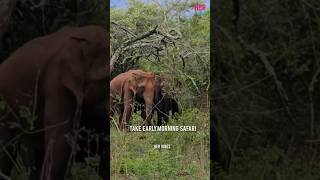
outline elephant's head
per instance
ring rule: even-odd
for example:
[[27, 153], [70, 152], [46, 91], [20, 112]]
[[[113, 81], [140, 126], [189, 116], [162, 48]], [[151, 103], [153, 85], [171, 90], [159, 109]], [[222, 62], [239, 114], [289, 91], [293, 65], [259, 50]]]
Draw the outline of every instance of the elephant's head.
[[75, 29], [70, 35], [66, 45], [67, 47], [63, 59], [67, 60], [62, 62], [65, 62], [64, 74], [62, 78], [62, 82], [65, 87], [70, 90], [75, 97], [78, 105], [88, 104], [88, 106], [96, 104], [107, 99], [108, 90], [107, 85], [108, 85], [107, 81], [109, 76], [109, 64], [108, 66], [109, 51], [108, 34], [105, 29], [97, 26], [87, 26], [85, 27]]
[[132, 73], [132, 76], [129, 88], [133, 91], [134, 95], [144, 99], [145, 103], [146, 113], [146, 121], [147, 125], [150, 125], [152, 116], [156, 87], [155, 74], [152, 72], [137, 71]]

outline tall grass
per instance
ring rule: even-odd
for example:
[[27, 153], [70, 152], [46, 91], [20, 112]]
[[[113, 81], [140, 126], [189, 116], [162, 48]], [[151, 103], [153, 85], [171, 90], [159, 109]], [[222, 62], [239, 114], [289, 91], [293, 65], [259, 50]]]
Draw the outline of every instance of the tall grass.
[[[183, 110], [182, 114], [174, 117], [170, 119], [168, 125], [193, 125], [197, 126], [197, 132], [125, 132], [119, 131], [113, 126], [110, 131], [111, 137], [111, 179], [195, 179], [209, 179], [209, 113], [201, 111], [195, 108]], [[171, 149], [158, 149], [154, 148], [154, 144], [171, 144]], [[135, 113], [132, 120], [133, 124], [138, 123], [142, 119]]]

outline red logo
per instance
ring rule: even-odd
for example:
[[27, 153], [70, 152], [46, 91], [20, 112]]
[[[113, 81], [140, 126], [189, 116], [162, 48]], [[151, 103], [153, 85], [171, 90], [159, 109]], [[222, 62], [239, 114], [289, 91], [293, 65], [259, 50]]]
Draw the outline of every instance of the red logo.
[[206, 5], [204, 4], [195, 4], [194, 7], [195, 13], [204, 13], [204, 12], [206, 9]]

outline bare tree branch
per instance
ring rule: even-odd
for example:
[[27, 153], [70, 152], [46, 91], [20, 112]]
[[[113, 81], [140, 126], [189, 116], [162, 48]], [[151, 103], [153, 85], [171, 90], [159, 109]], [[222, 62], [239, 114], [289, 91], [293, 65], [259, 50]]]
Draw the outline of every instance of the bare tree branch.
[[123, 27], [123, 26], [116, 22], [112, 21], [111, 20], [111, 24], [113, 24], [117, 26], [121, 29], [134, 37], [136, 37], [136, 35], [127, 29]]
[[[135, 56], [136, 57], [149, 57], [150, 55], [154, 56], [159, 60], [160, 53], [159, 52], [165, 49], [170, 45], [176, 46], [175, 45], [175, 41], [176, 41], [182, 38], [182, 36], [180, 32], [174, 29], [170, 30], [169, 33], [168, 33], [158, 30], [158, 26], [156, 26], [152, 29], [139, 35], [135, 35], [132, 31], [123, 26], [119, 23], [113, 21], [112, 24], [117, 25], [114, 27], [118, 28], [123, 31], [128, 35], [130, 35], [127, 40], [122, 43], [121, 44], [114, 52], [111, 56], [110, 65], [111, 72], [112, 71], [115, 63], [119, 60], [120, 56], [129, 51], [129, 52], [135, 50], [133, 49], [138, 49], [143, 50], [140, 52], [145, 52], [147, 51], [149, 53], [145, 53]], [[128, 59], [135, 60], [131, 58], [123, 58], [125, 59], [121, 62], [123, 63]], [[181, 58], [183, 62], [184, 65], [184, 61], [183, 58]]]
[[149, 31], [148, 31], [145, 33], [133, 39], [129, 40], [124, 43], [124, 46], [127, 46], [132, 44], [138, 41], [148, 37], [158, 32], [157, 31], [158, 26], [155, 27], [155, 28]]

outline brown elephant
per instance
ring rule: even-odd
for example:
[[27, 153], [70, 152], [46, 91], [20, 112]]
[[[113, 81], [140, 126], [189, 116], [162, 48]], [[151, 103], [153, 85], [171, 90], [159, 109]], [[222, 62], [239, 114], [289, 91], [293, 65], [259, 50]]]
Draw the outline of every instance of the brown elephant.
[[[22, 143], [26, 144], [32, 147], [34, 151], [34, 159], [38, 161], [30, 165], [37, 165], [37, 171], [30, 179], [60, 180], [64, 179], [69, 160], [74, 158], [75, 145], [69, 142], [68, 136], [72, 136], [80, 126], [82, 113], [85, 107], [89, 107], [106, 100], [107, 82], [109, 75], [109, 50], [108, 33], [100, 26], [93, 26], [75, 27], [66, 27], [54, 33], [31, 40], [18, 49], [7, 59], [0, 66], [0, 92], [3, 102], [7, 102], [7, 106], [0, 111], [0, 144], [2, 151], [0, 157], [0, 171], [8, 176], [12, 167], [12, 154], [8, 154], [12, 143], [19, 142], [14, 140], [20, 139]], [[19, 116], [22, 107], [31, 107], [32, 117], [28, 119], [34, 120], [34, 124], [32, 124], [24, 118]], [[98, 131], [105, 131], [100, 126]], [[103, 170], [107, 167], [101, 167]]]
[[[160, 126], [168, 122], [170, 115], [174, 115], [176, 113], [181, 114], [181, 110], [176, 100], [171, 97], [164, 92], [165, 80], [166, 79], [158, 75], [156, 75], [156, 86], [155, 90], [154, 107], [154, 111], [157, 112], [157, 125]], [[146, 116], [144, 104], [145, 103], [143, 98], [142, 98], [137, 97], [136, 100], [135, 108], [135, 112], [140, 111], [141, 113], [141, 117], [144, 118]]]
[[113, 110], [113, 112], [116, 105], [114, 101], [116, 96], [121, 97], [120, 114], [119, 124], [121, 129], [126, 129], [126, 127], [129, 122], [131, 115], [133, 107], [132, 107], [136, 98], [139, 97], [144, 99], [146, 110], [146, 115], [145, 119], [146, 125], [151, 125], [154, 98], [155, 94], [155, 74], [152, 72], [147, 72], [140, 70], [131, 70], [120, 74], [110, 81], [110, 88], [111, 96], [110, 98]]

